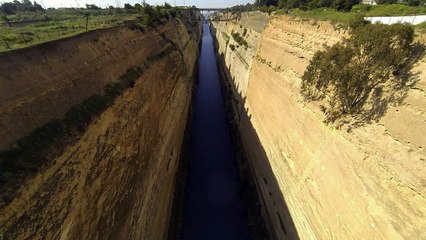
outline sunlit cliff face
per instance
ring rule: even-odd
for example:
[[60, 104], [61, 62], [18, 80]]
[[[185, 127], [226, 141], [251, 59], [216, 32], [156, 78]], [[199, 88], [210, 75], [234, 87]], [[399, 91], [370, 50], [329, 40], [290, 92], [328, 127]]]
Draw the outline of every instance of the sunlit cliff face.
[[[422, 230], [425, 200], [421, 195], [426, 189], [422, 184], [425, 154], [422, 147], [425, 143], [424, 132], [425, 118], [420, 109], [426, 105], [426, 99], [422, 91], [426, 68], [424, 57], [414, 65], [412, 72], [417, 79], [417, 85], [409, 90], [403, 103], [390, 107], [378, 122], [365, 124], [350, 131], [336, 129], [324, 123], [324, 117], [319, 104], [305, 102], [300, 93], [301, 77], [315, 52], [335, 43], [350, 33], [344, 29], [339, 29], [326, 22], [304, 20], [282, 16], [268, 17], [259, 13], [249, 13], [242, 16], [240, 21], [231, 23], [219, 22], [213, 24], [217, 42], [218, 53], [227, 72], [227, 82], [231, 90], [235, 119], [239, 125], [245, 148], [249, 156], [251, 167], [257, 178], [258, 187], [264, 199], [263, 206], [269, 217], [271, 226], [279, 239], [293, 236], [292, 228], [296, 230], [298, 236], [303, 239], [336, 237], [341, 238], [350, 238], [354, 236], [371, 236], [375, 238], [417, 238], [424, 235]], [[235, 33], [243, 37], [248, 44], [248, 49], [238, 43]]]

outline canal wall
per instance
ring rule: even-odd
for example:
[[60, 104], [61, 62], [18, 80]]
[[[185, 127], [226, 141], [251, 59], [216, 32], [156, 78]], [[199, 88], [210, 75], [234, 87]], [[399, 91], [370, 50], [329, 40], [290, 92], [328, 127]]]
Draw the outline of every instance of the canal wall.
[[[61, 118], [75, 104], [79, 104], [92, 95], [119, 94], [101, 113], [90, 115], [87, 124], [59, 142], [54, 142], [48, 151], [40, 168], [26, 175], [14, 174], [15, 185], [2, 185], [0, 203], [0, 239], [163, 239], [167, 237], [174, 198], [180, 197], [174, 191], [181, 168], [181, 150], [191, 106], [193, 88], [196, 75], [199, 42], [201, 35], [201, 25], [195, 21], [171, 20], [152, 28], [143, 28], [133, 23], [118, 27], [91, 32], [72, 38], [0, 55], [1, 126], [2, 147], [9, 146], [13, 141], [54, 118]], [[138, 69], [138, 75], [131, 86], [123, 90], [119, 84], [128, 69]], [[15, 134], [10, 129], [24, 128]], [[0, 161], [3, 175], [5, 163]]]
[[[422, 54], [411, 71], [409, 81], [414, 82], [399, 103], [390, 104], [383, 117], [376, 122], [366, 123], [352, 129], [334, 127], [323, 122], [324, 116], [318, 104], [305, 102], [300, 94], [301, 77], [315, 52], [333, 44], [348, 36], [349, 32], [326, 22], [278, 16], [271, 17], [261, 13], [250, 13], [241, 15], [241, 20], [236, 22], [212, 22], [213, 32], [215, 36], [218, 60], [225, 77], [224, 88], [228, 91], [227, 98], [234, 121], [238, 128], [243, 148], [248, 160], [246, 165], [251, 171], [259, 193], [259, 198], [271, 232], [276, 239], [300, 239], [357, 238], [367, 236], [378, 239], [425, 238], [422, 228], [425, 224], [426, 204], [423, 172], [426, 168], [425, 138], [426, 120], [423, 107], [426, 103], [426, 59]], [[243, 37], [245, 44], [231, 36], [236, 33]]]

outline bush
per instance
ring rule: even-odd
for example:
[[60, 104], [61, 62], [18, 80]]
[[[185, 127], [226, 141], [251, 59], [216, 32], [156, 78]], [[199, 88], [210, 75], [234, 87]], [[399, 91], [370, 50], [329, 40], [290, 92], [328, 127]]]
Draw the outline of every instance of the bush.
[[315, 54], [302, 78], [302, 83], [301, 92], [307, 100], [318, 100], [328, 98], [328, 107], [325, 111], [327, 117], [326, 121], [331, 122], [345, 115], [355, 116], [361, 112], [365, 103], [370, 102], [372, 92], [381, 90], [387, 84], [392, 74], [396, 73], [402, 68], [410, 53], [414, 34], [413, 27], [401, 24], [390, 25], [374, 24], [362, 25], [354, 29], [350, 38], [323, 51], [319, 51]]
[[248, 44], [243, 37], [241, 37], [239, 33], [231, 33], [231, 35], [236, 42], [240, 45], [245, 46], [247, 49], [248, 45]]
[[144, 29], [143, 23], [145, 23], [145, 18], [143, 17], [138, 17], [137, 20], [138, 21], [142, 23], [134, 23], [130, 24], [129, 29], [134, 30], [132, 31], [137, 30], [138, 30], [143, 33], [145, 32], [145, 27]]
[[353, 29], [355, 29], [359, 27], [365, 26], [365, 25], [369, 24], [369, 21], [365, 20], [363, 15], [358, 13], [349, 21], [349, 27]]
[[245, 37], [247, 33], [247, 28], [244, 28], [242, 36]]
[[367, 12], [371, 10], [372, 6], [373, 5], [367, 4], [359, 4], [361, 5], [356, 5], [352, 7], [351, 11], [354, 12]]
[[[332, 7], [340, 11], [350, 11], [352, 7], [353, 6], [358, 4], [362, 1], [358, 0], [333, 0], [332, 3]], [[319, 6], [322, 7], [329, 7], [327, 6]]]
[[416, 25], [416, 28], [420, 30], [421, 31], [419, 32], [426, 33], [426, 22], [423, 22], [423, 23]]
[[235, 49], [235, 45], [231, 44], [230, 43], [230, 48], [233, 52]]
[[270, 14], [276, 11], [278, 9], [274, 6], [269, 6], [268, 11], [267, 10], [268, 14]]
[[229, 42], [230, 38], [228, 34], [224, 32], [222, 32], [222, 35], [224, 39], [226, 42], [227, 44]]

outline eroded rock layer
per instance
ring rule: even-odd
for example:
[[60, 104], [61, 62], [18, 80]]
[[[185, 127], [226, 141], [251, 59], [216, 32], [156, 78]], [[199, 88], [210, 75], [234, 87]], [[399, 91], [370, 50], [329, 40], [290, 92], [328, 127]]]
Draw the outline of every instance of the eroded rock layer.
[[[293, 238], [310, 239], [364, 239], [426, 239], [424, 228], [426, 224], [425, 174], [426, 170], [426, 115], [424, 111], [426, 104], [426, 57], [414, 64], [410, 81], [415, 83], [408, 90], [401, 103], [391, 103], [384, 116], [377, 122], [369, 123], [353, 129], [337, 129], [324, 123], [324, 116], [317, 104], [305, 102], [300, 94], [301, 77], [314, 53], [346, 37], [349, 33], [326, 22], [296, 19], [284, 16], [269, 16], [259, 13], [242, 14], [241, 20], [236, 22], [213, 22], [217, 43], [218, 55], [227, 75], [226, 84], [231, 91], [229, 97], [233, 103], [234, 118], [238, 123], [250, 166], [256, 178], [267, 218], [277, 239]], [[247, 42], [248, 48], [231, 36], [237, 32]]]
[[[1, 64], [1, 123], [18, 128], [27, 124], [31, 125], [1, 143], [3, 147], [48, 119], [61, 117], [69, 107], [96, 93], [102, 92], [104, 86], [120, 77], [128, 69], [136, 66], [144, 69], [143, 73], [135, 82], [134, 87], [127, 90], [107, 109], [87, 127], [85, 132], [49, 164], [28, 180], [19, 188], [17, 196], [0, 206], [0, 239], [162, 239], [166, 237], [172, 204], [176, 173], [191, 101], [201, 29], [199, 24], [171, 20], [162, 25], [144, 30], [127, 25], [110, 29], [96, 31], [73, 38], [1, 56], [1, 62], [13, 62], [8, 65]], [[13, 130], [1, 126], [1, 135], [12, 134]], [[12, 120], [26, 115], [31, 111], [31, 115], [11, 125]], [[40, 114], [35, 119], [32, 114]], [[21, 68], [19, 72], [12, 69]]]

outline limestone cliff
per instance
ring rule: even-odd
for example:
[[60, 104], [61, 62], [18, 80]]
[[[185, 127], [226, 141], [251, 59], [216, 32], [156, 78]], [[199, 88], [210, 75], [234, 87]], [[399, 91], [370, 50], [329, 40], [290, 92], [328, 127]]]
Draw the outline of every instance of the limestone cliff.
[[171, 212], [175, 180], [184, 133], [191, 103], [201, 29], [199, 23], [171, 20], [154, 28], [143, 29], [128, 25], [92, 32], [73, 38], [46, 44], [0, 56], [1, 136], [8, 136], [1, 143], [1, 147], [9, 146], [14, 141], [49, 119], [59, 118], [73, 105], [96, 93], [100, 93], [106, 84], [114, 81], [128, 69], [135, 66], [143, 68], [144, 72], [135, 82], [134, 87], [127, 90], [107, 109], [88, 126], [84, 132], [50, 163], [44, 165], [34, 177], [28, 178], [17, 191], [17, 196], [7, 202], [0, 203], [0, 239], [163, 239], [167, 236], [168, 223]]
[[[415, 84], [409, 88], [401, 103], [394, 103], [380, 120], [348, 131], [336, 129], [322, 122], [324, 117], [317, 104], [304, 102], [300, 94], [301, 77], [314, 53], [327, 45], [333, 44], [350, 34], [343, 29], [339, 29], [327, 22], [297, 19], [284, 16], [269, 16], [258, 13], [243, 14], [239, 22], [213, 22], [220, 61], [228, 78], [224, 85], [232, 91], [229, 96], [235, 119], [238, 123], [245, 150], [263, 200], [264, 212], [277, 239], [293, 238], [310, 239], [426, 239], [424, 228], [426, 224], [425, 174], [426, 168], [426, 113], [426, 57], [415, 64], [410, 76]], [[231, 33], [238, 33], [248, 42], [248, 47], [240, 46], [232, 49], [231, 45], [239, 46]]]

